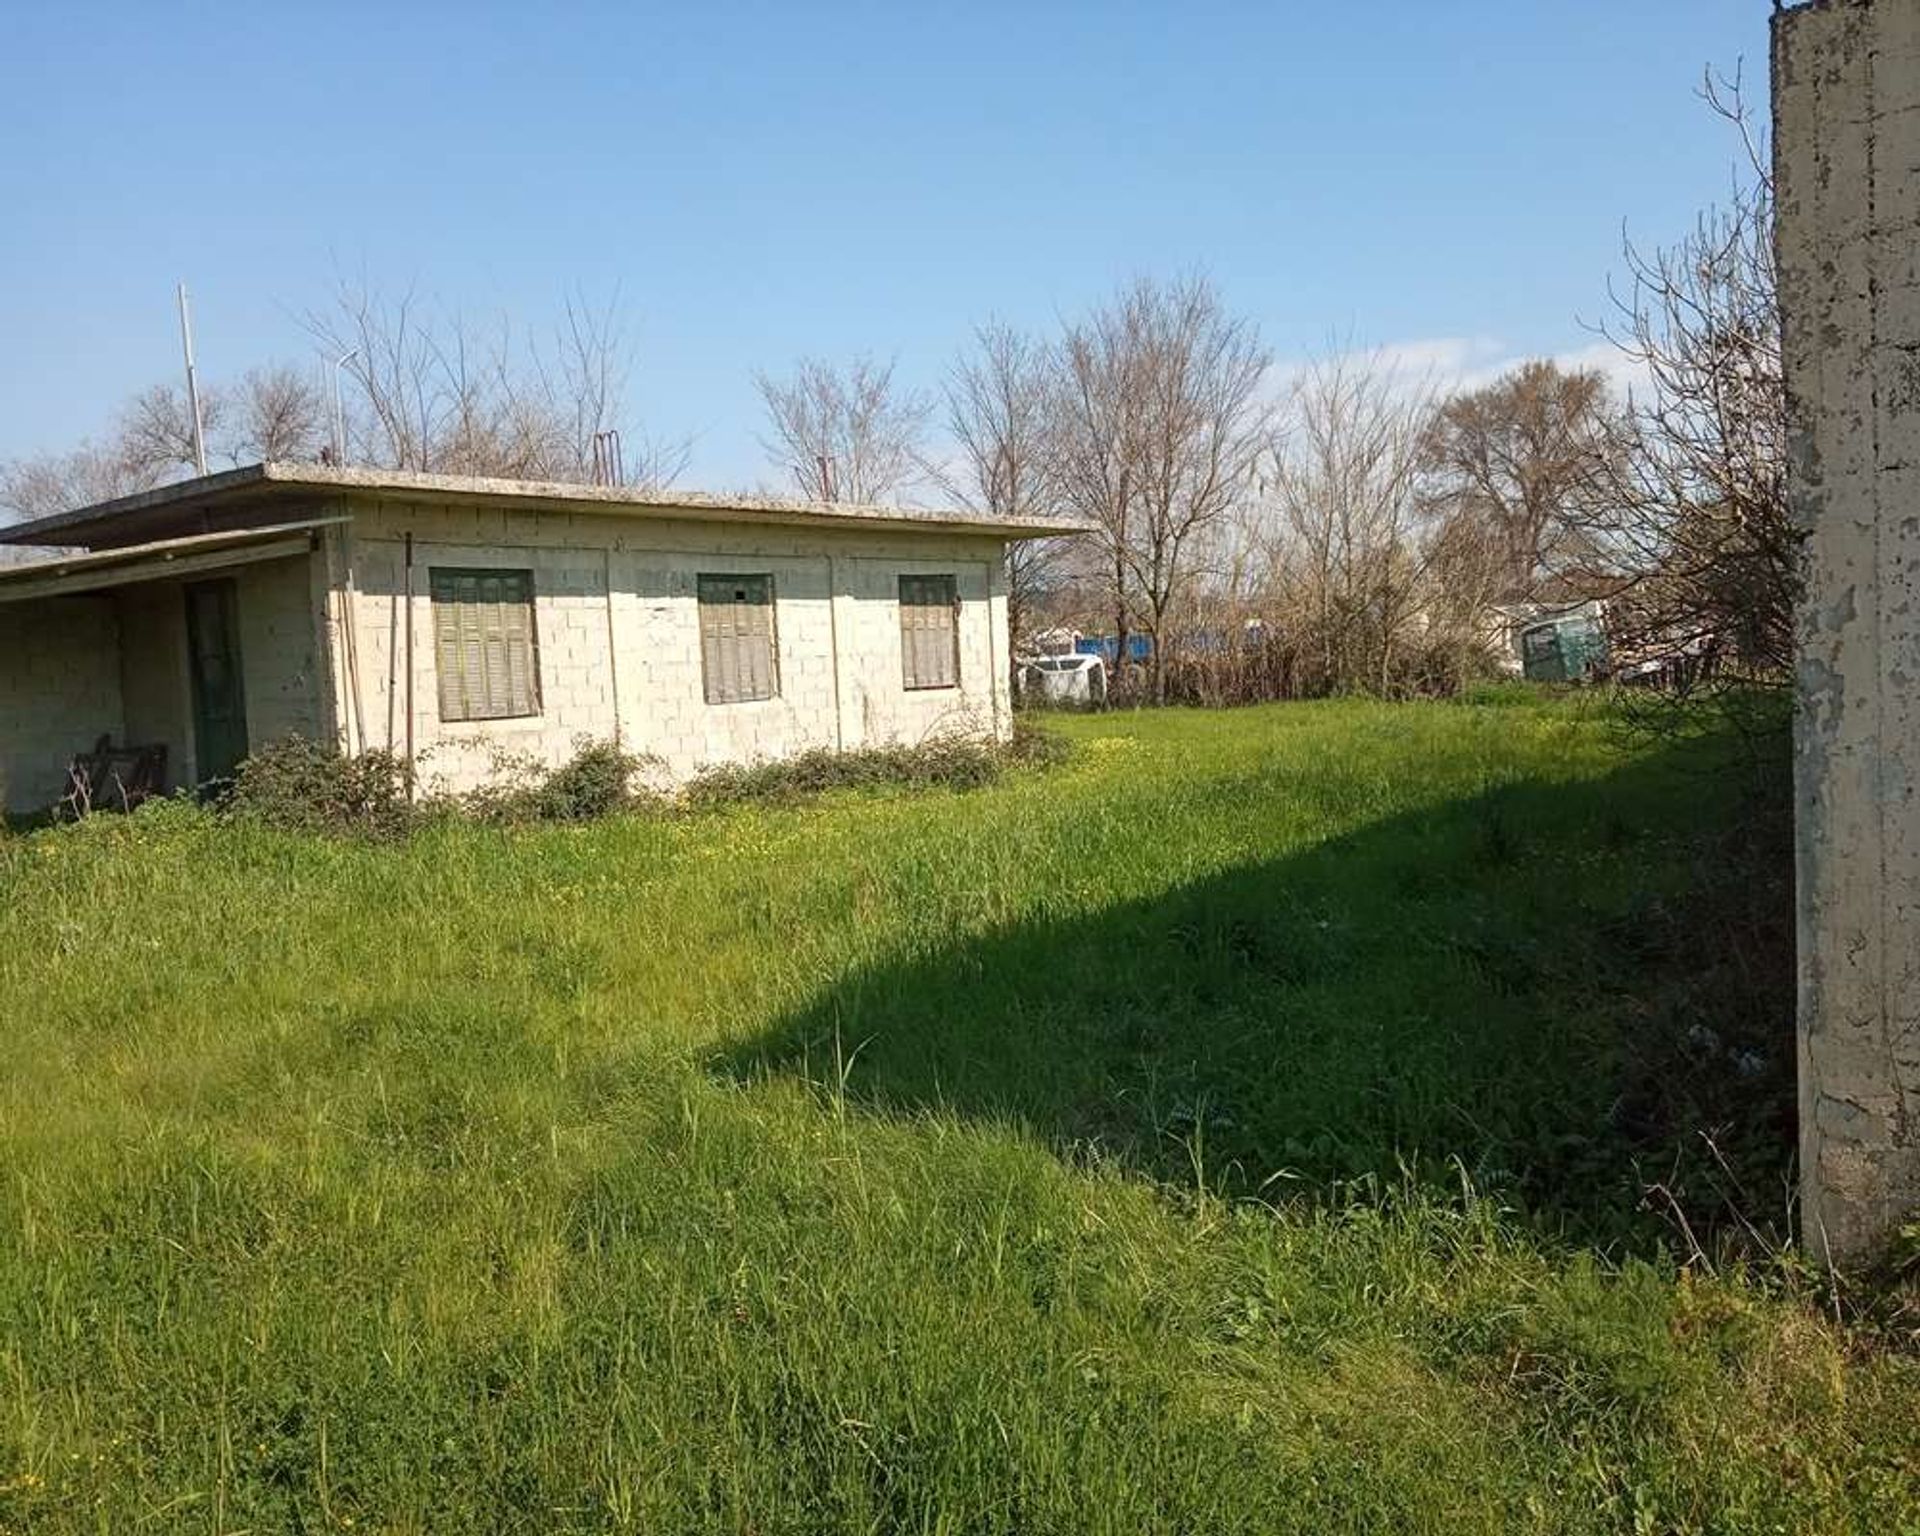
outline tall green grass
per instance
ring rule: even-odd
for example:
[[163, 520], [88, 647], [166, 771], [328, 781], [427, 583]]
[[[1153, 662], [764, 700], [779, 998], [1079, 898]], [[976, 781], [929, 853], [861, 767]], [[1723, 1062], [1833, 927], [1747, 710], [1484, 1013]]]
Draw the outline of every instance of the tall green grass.
[[[1576, 707], [1333, 705], [1070, 721], [1072, 760], [979, 789], [840, 793], [787, 805], [553, 827], [438, 826], [391, 845], [233, 827], [176, 804], [0, 843], [0, 1531], [1889, 1531], [1912, 1519], [1920, 1371], [1829, 1324], [1767, 1273], [1681, 1266], [1640, 1192], [1657, 1177], [1703, 1214], [1719, 1192], [1692, 1142], [1713, 1129], [1749, 1183], [1785, 1177], [1785, 1152], [1689, 1114], [1771, 1112], [1782, 1048], [1685, 924], [1715, 842], [1745, 816], [1711, 740], [1633, 753]], [[1757, 1221], [1780, 1190], [1747, 1191]]]

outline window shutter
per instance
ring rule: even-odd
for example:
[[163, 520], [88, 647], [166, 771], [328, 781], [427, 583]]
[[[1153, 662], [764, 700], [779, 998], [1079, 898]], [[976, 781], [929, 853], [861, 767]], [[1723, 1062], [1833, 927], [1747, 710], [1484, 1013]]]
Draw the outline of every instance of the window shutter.
[[498, 659], [498, 687], [490, 687], [489, 698], [498, 700], [510, 714], [518, 716], [536, 713], [535, 683], [531, 673], [533, 649], [531, 602], [522, 600], [513, 583], [503, 581], [501, 594], [489, 613], [497, 621], [496, 652]]
[[459, 605], [454, 601], [436, 573], [431, 583], [431, 608], [434, 622], [436, 666], [440, 716], [442, 720], [465, 719], [465, 697], [463, 675], [459, 665], [461, 640]]
[[958, 683], [957, 581], [954, 576], [903, 576], [898, 579], [904, 686], [909, 690], [956, 687]]
[[774, 583], [771, 574], [735, 575], [702, 575], [696, 579], [705, 699], [710, 703], [733, 703], [777, 697], [779, 691]]
[[430, 572], [430, 592], [434, 618], [435, 651], [441, 719], [455, 722], [535, 716], [539, 713], [538, 654], [532, 573], [524, 570], [497, 571], [436, 568]]
[[729, 654], [728, 639], [725, 630], [731, 611], [720, 605], [718, 597], [710, 598], [703, 579], [698, 603], [705, 697], [708, 702], [730, 702], [734, 696], [732, 683], [725, 670]]

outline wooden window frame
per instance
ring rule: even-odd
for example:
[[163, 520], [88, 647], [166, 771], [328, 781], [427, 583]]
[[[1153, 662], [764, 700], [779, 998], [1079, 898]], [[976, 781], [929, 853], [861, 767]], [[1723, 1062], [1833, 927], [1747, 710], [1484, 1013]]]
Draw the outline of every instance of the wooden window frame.
[[[960, 629], [961, 603], [956, 575], [950, 573], [928, 574], [900, 574], [898, 588], [903, 688], [911, 692], [959, 690], [961, 683]], [[916, 637], [935, 627], [913, 617], [931, 612], [946, 613], [949, 644], [932, 653], [916, 646]], [[943, 675], [927, 676], [919, 664], [929, 655], [944, 652], [948, 664]], [[936, 590], [942, 595], [938, 601], [928, 601], [927, 592]]]
[[[534, 571], [529, 568], [430, 566], [428, 584], [439, 714], [442, 723], [469, 724], [539, 718], [542, 713], [537, 591]], [[524, 609], [524, 696], [515, 696], [513, 689], [513, 647], [523, 640], [516, 627], [501, 623], [502, 616], [510, 609]], [[488, 643], [500, 644], [506, 675], [497, 698], [488, 683], [485, 660]], [[477, 691], [461, 659], [466, 646], [477, 641], [483, 661]], [[517, 587], [520, 595], [483, 600], [477, 590], [487, 580]], [[491, 624], [486, 612], [495, 609]]]
[[[695, 589], [704, 702], [717, 706], [762, 702], [781, 697], [777, 580], [772, 572], [704, 572], [696, 574]], [[750, 675], [752, 667], [743, 669], [737, 656], [733, 664], [731, 686], [717, 662], [723, 644], [738, 645], [749, 638], [758, 643], [763, 637], [765, 648], [764, 682], [756, 685]], [[723, 629], [718, 620], [722, 613], [734, 614], [740, 607], [765, 611], [764, 636], [747, 636], [736, 619]], [[724, 598], [718, 595], [730, 587], [737, 590], [752, 583], [764, 586], [764, 602], [750, 602], [739, 596]]]

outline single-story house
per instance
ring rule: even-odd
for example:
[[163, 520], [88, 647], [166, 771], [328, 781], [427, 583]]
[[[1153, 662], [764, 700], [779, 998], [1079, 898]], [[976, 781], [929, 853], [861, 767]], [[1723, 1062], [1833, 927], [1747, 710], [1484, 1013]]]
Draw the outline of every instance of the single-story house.
[[949, 731], [996, 739], [1011, 733], [1005, 551], [1009, 540], [1083, 532], [1070, 520], [1007, 520], [972, 512], [847, 505], [266, 462], [0, 529], [0, 544], [61, 547], [57, 555], [0, 568], [0, 780], [8, 810], [43, 808], [64, 794], [69, 763], [105, 735], [118, 744], [164, 748], [170, 788], [222, 778], [254, 748], [291, 735], [414, 757], [423, 786], [457, 791], [481, 785], [504, 759], [560, 763], [586, 739], [614, 740], [676, 782], [722, 762], [925, 739]]

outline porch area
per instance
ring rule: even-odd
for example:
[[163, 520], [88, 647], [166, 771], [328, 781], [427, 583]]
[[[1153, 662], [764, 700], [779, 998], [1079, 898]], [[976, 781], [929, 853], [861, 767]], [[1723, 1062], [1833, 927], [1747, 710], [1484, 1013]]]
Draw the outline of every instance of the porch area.
[[0, 805], [11, 815], [33, 814], [59, 804], [70, 791], [70, 767], [106, 741], [116, 750], [115, 764], [132, 765], [119, 749], [134, 749], [161, 793], [228, 776], [252, 747], [293, 734], [318, 737], [325, 724], [324, 594], [316, 551], [320, 523], [185, 538], [0, 568]]

